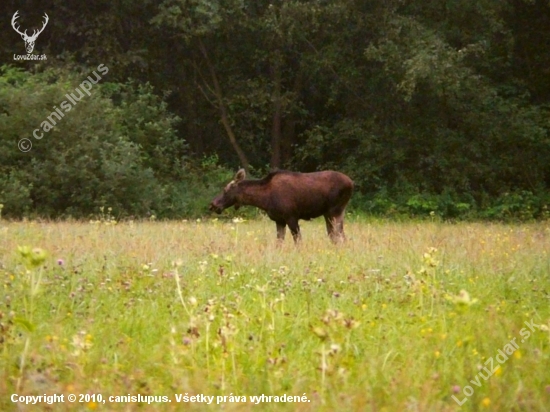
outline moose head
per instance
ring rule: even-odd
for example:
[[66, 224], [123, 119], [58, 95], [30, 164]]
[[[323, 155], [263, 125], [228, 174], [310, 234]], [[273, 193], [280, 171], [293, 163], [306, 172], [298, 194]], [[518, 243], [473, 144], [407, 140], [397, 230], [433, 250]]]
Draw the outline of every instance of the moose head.
[[238, 200], [239, 192], [239, 183], [245, 179], [246, 173], [244, 169], [240, 169], [237, 173], [232, 181], [228, 184], [227, 184], [222, 193], [215, 198], [210, 205], [209, 209], [219, 214], [225, 209], [229, 207], [234, 206], [236, 210], [241, 206]]
[[19, 25], [16, 21], [19, 17], [17, 10], [13, 16], [11, 23], [13, 28], [16, 32], [20, 34], [25, 43], [25, 47], [28, 54], [32, 54], [35, 44], [35, 42], [39, 34], [43, 31], [49, 20], [48, 14], [44, 13], [45, 20], [41, 29], [39, 30], [34, 30], [31, 36], [27, 35], [27, 29], [24, 33], [19, 30]]

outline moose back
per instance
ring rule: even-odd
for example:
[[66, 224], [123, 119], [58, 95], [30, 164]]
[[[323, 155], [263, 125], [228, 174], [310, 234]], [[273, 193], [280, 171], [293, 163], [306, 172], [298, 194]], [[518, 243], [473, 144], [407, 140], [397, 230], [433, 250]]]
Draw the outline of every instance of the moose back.
[[246, 173], [244, 169], [240, 169], [230, 183], [226, 186], [221, 194], [214, 198], [210, 205], [210, 210], [220, 213], [227, 208], [233, 206], [237, 209], [242, 205], [249, 205], [257, 207], [265, 211], [269, 217], [276, 223], [278, 240], [283, 241], [285, 234], [285, 228], [288, 226], [296, 243], [301, 238], [299, 224], [299, 219], [308, 220], [324, 215], [328, 235], [333, 242], [344, 240], [344, 219], [345, 209], [351, 197], [354, 185], [352, 180], [344, 174], [336, 171], [324, 171], [309, 173], [302, 173], [279, 170], [272, 172], [262, 179], [258, 180], [246, 180]]

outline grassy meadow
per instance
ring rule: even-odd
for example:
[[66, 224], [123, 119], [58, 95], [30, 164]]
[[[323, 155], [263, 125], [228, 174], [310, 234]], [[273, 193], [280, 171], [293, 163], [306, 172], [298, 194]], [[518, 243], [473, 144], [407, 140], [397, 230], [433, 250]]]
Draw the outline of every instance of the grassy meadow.
[[[274, 224], [266, 219], [247, 221], [114, 222], [111, 218], [88, 222], [0, 222], [0, 410], [172, 410], [281, 411], [549, 411], [550, 403], [550, 222], [512, 225], [481, 223], [402, 222], [374, 221], [350, 218], [346, 223], [347, 243], [333, 246], [325, 234], [323, 219], [301, 223], [303, 242], [295, 248], [289, 232], [283, 246], [277, 247]], [[55, 394], [64, 394], [65, 403], [26, 405], [12, 402], [12, 396]], [[108, 397], [136, 395], [164, 397], [172, 402], [111, 402]], [[85, 395], [73, 403], [67, 401], [68, 394]], [[210, 406], [199, 401], [213, 396]], [[301, 402], [281, 402], [285, 396]]]

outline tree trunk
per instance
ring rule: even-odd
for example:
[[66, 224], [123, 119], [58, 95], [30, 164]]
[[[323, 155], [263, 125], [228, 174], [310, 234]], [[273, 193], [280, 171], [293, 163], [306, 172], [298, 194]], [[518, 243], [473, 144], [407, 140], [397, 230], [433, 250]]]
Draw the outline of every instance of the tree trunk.
[[248, 174], [249, 170], [249, 162], [244, 152], [238, 143], [230, 123], [227, 108], [223, 99], [223, 95], [214, 66], [210, 60], [206, 49], [201, 39], [199, 39], [199, 46], [207, 64], [213, 85], [213, 90], [216, 100], [218, 110], [219, 108], [221, 121], [225, 129], [230, 142], [238, 157], [241, 163], [241, 165]]
[[[295, 111], [291, 109], [290, 111], [283, 120], [282, 130], [281, 151], [281, 163], [283, 167], [290, 162], [292, 155], [292, 147], [296, 140], [296, 131], [297, 117]], [[299, 100], [299, 98], [302, 86], [302, 70], [300, 67], [296, 72], [293, 87], [293, 95], [294, 101]]]
[[281, 167], [281, 153], [282, 131], [282, 113], [281, 90], [281, 56], [279, 52], [275, 52], [274, 60], [271, 66], [271, 71], [273, 83], [273, 117], [271, 139], [271, 156], [270, 165], [271, 169], [277, 169]]

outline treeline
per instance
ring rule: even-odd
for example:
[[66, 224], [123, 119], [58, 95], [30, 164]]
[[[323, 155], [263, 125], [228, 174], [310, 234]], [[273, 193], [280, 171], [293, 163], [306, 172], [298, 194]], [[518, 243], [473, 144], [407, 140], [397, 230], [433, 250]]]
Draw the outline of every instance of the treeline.
[[[547, 0], [461, 1], [380, 0], [288, 1], [239, 0], [91, 1], [70, 5], [60, 0], [26, 1], [7, 0], [0, 5], [3, 17], [0, 38], [0, 195], [3, 216], [87, 217], [105, 206], [118, 216], [192, 217], [206, 213], [206, 203], [240, 165], [258, 177], [273, 167], [307, 171], [330, 168], [349, 173], [358, 187], [351, 207], [378, 215], [435, 215], [447, 218], [534, 219], [550, 217], [550, 52], [550, 6]], [[36, 41], [34, 53], [47, 56], [47, 60], [21, 61], [13, 57], [25, 53], [25, 43], [9, 24], [18, 9], [20, 30], [41, 28], [45, 12], [50, 20]], [[109, 70], [97, 81], [82, 85], [101, 64]], [[66, 95], [83, 89], [89, 89], [74, 105]], [[57, 123], [44, 132], [42, 123], [51, 117]]]

